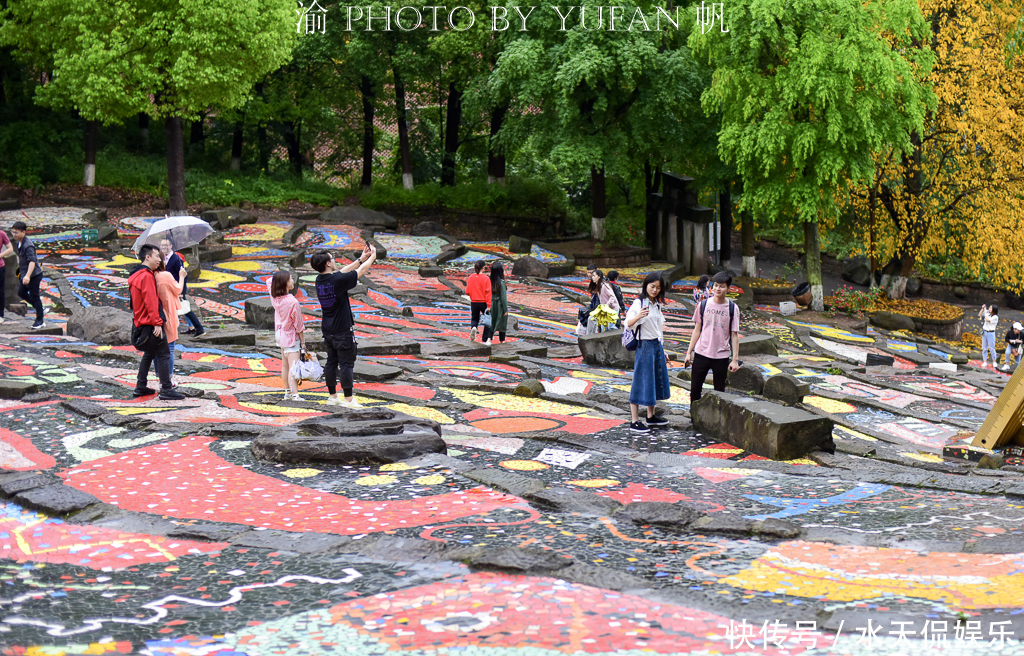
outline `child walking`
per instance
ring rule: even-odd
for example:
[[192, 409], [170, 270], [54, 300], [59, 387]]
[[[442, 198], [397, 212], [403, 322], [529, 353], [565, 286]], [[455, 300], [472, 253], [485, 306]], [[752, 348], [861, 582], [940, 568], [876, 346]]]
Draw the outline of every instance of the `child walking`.
[[979, 312], [979, 318], [983, 320], [982, 350], [983, 362], [982, 367], [988, 367], [988, 355], [991, 351], [992, 359], [992, 369], [996, 368], [998, 360], [997, 354], [995, 348], [995, 333], [998, 323], [998, 306], [994, 305], [990, 307], [984, 304]]
[[481, 315], [491, 304], [491, 279], [481, 273], [486, 263], [482, 259], [473, 264], [475, 273], [468, 277], [466, 285], [466, 291], [470, 299], [471, 317], [470, 341], [475, 341]]
[[275, 310], [275, 331], [277, 345], [281, 348], [282, 358], [282, 378], [285, 388], [284, 400], [303, 401], [297, 390], [297, 383], [292, 374], [292, 367], [299, 357], [300, 349], [304, 347], [304, 323], [299, 303], [293, 294], [294, 282], [290, 273], [286, 271], [276, 271], [268, 282], [268, 289], [272, 298], [272, 304]]
[[691, 336], [691, 341], [684, 360], [684, 368], [693, 361], [690, 396], [691, 404], [701, 398], [703, 386], [709, 371], [713, 372], [714, 390], [725, 391], [728, 371], [738, 371], [739, 321], [739, 310], [732, 301], [726, 298], [726, 294], [732, 283], [732, 276], [725, 272], [718, 272], [712, 279], [711, 298], [698, 302], [693, 318], [695, 323]]

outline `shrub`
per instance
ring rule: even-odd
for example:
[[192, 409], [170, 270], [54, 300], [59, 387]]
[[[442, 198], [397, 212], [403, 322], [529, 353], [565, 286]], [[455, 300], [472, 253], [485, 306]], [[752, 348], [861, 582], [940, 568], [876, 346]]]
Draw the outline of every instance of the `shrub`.
[[823, 299], [826, 307], [826, 316], [833, 317], [842, 312], [857, 318], [863, 318], [866, 312], [873, 308], [874, 304], [885, 292], [879, 287], [865, 292], [855, 290], [849, 286], [845, 285], [836, 290], [834, 295]]

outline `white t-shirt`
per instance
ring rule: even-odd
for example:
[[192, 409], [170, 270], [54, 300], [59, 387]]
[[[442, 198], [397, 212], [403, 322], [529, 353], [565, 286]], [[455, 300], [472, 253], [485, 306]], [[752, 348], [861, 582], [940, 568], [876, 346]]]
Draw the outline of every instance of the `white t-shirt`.
[[664, 321], [664, 316], [658, 303], [648, 303], [649, 312], [647, 316], [630, 325], [629, 322], [631, 318], [639, 315], [643, 308], [643, 304], [641, 299], [635, 299], [626, 316], [626, 325], [624, 329], [633, 330], [640, 328], [638, 339], [645, 340], [656, 340], [663, 341]]
[[987, 332], [995, 332], [999, 318], [997, 314], [992, 314], [986, 309], [984, 312], [984, 317], [983, 330]]

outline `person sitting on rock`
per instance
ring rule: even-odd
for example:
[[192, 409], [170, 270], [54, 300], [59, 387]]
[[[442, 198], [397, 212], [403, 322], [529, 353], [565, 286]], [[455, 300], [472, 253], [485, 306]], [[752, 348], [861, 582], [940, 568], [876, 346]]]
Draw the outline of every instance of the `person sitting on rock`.
[[1008, 371], [1010, 367], [1010, 362], [1012, 354], [1016, 356], [1016, 361], [1015, 365], [1019, 367], [1024, 351], [1024, 328], [1020, 322], [1014, 322], [1011, 328], [1007, 333], [1005, 337], [1005, 342], [1004, 363], [1002, 367], [1002, 371]]

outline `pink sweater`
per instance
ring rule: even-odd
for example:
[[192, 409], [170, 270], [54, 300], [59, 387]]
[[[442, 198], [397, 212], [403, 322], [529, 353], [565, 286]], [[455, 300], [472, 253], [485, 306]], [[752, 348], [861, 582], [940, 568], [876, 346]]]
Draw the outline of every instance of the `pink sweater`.
[[[277, 345], [283, 348], [289, 348], [295, 345], [304, 329], [304, 325], [300, 305], [293, 294], [286, 294], [279, 297], [271, 297], [272, 303], [275, 310], [275, 330]], [[272, 284], [272, 276], [267, 282], [269, 294]]]

